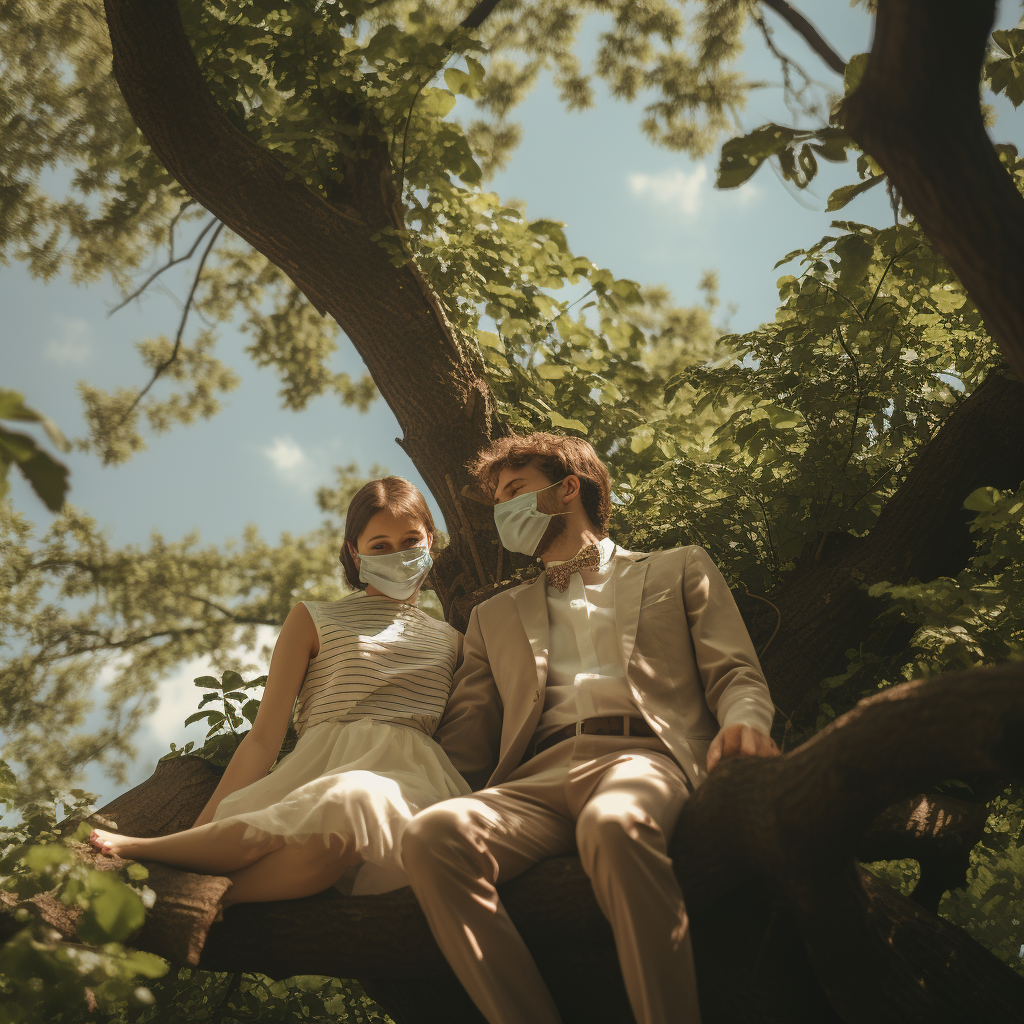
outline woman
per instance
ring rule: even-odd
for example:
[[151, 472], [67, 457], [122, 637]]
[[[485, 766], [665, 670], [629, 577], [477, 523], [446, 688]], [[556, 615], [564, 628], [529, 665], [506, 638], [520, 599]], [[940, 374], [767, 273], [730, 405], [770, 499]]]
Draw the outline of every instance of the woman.
[[[233, 881], [224, 904], [306, 897], [333, 885], [352, 893], [384, 892], [408, 884], [400, 859], [401, 831], [416, 812], [440, 800], [471, 791], [432, 737], [447, 701], [455, 668], [461, 660], [462, 634], [415, 607], [418, 594], [431, 565], [434, 522], [421, 492], [400, 477], [370, 481], [351, 499], [340, 558], [348, 580], [358, 591], [336, 602], [301, 602], [289, 612], [274, 650], [265, 691], [253, 727], [239, 745], [213, 795], [190, 830], [152, 839], [132, 838], [96, 828], [89, 841], [104, 853], [165, 863], [193, 871], [226, 875]], [[294, 705], [298, 743], [268, 775], [285, 736]]]

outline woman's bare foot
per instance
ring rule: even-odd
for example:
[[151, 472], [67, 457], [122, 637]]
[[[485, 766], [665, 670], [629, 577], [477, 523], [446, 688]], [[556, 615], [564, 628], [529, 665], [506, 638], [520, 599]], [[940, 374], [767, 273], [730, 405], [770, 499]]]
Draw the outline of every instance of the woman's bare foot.
[[139, 854], [140, 841], [135, 838], [100, 829], [94, 829], [90, 835], [88, 840], [91, 846], [107, 856], [116, 856], [127, 859], [135, 859]]

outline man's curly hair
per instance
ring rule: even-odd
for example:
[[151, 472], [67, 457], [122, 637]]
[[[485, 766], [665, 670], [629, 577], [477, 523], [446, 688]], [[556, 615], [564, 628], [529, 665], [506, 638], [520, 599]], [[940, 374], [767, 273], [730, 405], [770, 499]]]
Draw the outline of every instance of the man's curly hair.
[[467, 466], [482, 493], [493, 502], [499, 474], [505, 467], [520, 468], [529, 464], [536, 465], [553, 484], [570, 475], [578, 476], [581, 484], [581, 502], [592, 524], [603, 532], [607, 532], [611, 511], [611, 481], [607, 469], [590, 443], [582, 438], [535, 431], [525, 435], [512, 435], [499, 438], [477, 455]]

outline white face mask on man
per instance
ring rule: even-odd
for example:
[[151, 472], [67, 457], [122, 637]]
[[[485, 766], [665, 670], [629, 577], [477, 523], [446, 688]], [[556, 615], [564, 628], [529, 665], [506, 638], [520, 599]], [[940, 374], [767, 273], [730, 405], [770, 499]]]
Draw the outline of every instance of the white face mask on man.
[[494, 519], [501, 543], [507, 550], [521, 553], [533, 556], [554, 515], [562, 515], [570, 513], [544, 513], [538, 509], [537, 497], [541, 492], [560, 485], [564, 481], [560, 481], [534, 491], [526, 492], [494, 506]]
[[423, 581], [433, 564], [429, 549], [424, 547], [416, 547], [381, 555], [360, 554], [359, 580], [373, 586], [387, 597], [401, 601], [411, 597]]

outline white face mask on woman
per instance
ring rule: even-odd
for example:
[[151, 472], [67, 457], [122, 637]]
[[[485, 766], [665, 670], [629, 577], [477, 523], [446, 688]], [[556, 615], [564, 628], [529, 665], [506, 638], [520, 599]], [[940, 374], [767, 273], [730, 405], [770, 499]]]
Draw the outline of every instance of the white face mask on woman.
[[538, 490], [524, 493], [494, 506], [494, 519], [501, 543], [508, 550], [533, 556], [554, 515], [560, 515], [569, 513], [557, 513], [549, 514], [540, 511], [537, 504], [537, 494], [559, 485], [562, 480]]
[[425, 547], [416, 547], [381, 555], [360, 554], [359, 580], [373, 586], [387, 597], [401, 601], [411, 597], [423, 581], [433, 564], [429, 549]]

